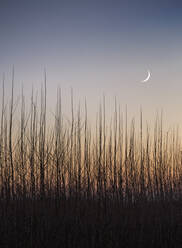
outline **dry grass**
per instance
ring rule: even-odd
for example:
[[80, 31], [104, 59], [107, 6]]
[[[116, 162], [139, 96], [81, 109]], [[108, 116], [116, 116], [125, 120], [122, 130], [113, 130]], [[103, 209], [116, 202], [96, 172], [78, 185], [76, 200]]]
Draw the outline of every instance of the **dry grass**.
[[[99, 109], [99, 115], [95, 127], [90, 127], [88, 120], [87, 105], [84, 106], [84, 116], [81, 116], [81, 110], [80, 105], [75, 115], [73, 104], [73, 96], [71, 92], [71, 117], [70, 124], [63, 118], [61, 98], [61, 91], [58, 90], [54, 124], [48, 127], [46, 119], [46, 77], [45, 84], [41, 92], [41, 103], [40, 108], [32, 91], [31, 104], [28, 109], [25, 98], [22, 91], [19, 119], [19, 125], [14, 126], [14, 117], [16, 113], [16, 105], [14, 101], [14, 87], [12, 81], [12, 91], [10, 103], [5, 103], [4, 88], [3, 84], [0, 124], [0, 169], [1, 227], [2, 247], [11, 247], [13, 241], [15, 247], [48, 247], [52, 244], [57, 247], [94, 247], [124, 247], [152, 247], [179, 247], [180, 241], [174, 237], [180, 238], [181, 228], [177, 220], [181, 217], [180, 209], [182, 195], [181, 191], [182, 167], [181, 145], [178, 133], [173, 131], [171, 133], [163, 131], [162, 117], [157, 117], [153, 130], [148, 126], [144, 126], [141, 110], [140, 119], [139, 128], [135, 128], [135, 119], [128, 124], [127, 109], [123, 115], [116, 101], [112, 120], [108, 123], [105, 117], [105, 97]], [[23, 242], [22, 235], [28, 237]]]

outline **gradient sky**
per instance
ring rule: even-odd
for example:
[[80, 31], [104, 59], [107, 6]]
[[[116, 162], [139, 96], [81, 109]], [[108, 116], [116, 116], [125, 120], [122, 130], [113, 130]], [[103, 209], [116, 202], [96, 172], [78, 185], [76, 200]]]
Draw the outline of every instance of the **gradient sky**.
[[[6, 80], [6, 89], [7, 95], [11, 84], [11, 75], [13, 64], [15, 69], [15, 88], [18, 93], [23, 83], [26, 95], [30, 95], [32, 84], [38, 91], [43, 81], [44, 70], [46, 67], [47, 77], [48, 98], [49, 108], [55, 102], [57, 86], [62, 87], [64, 102], [69, 100], [70, 90], [72, 86], [76, 101], [83, 101], [86, 96], [89, 110], [94, 114], [103, 94], [105, 94], [109, 112], [113, 108], [115, 95], [122, 106], [128, 105], [129, 112], [133, 115], [138, 115], [141, 104], [146, 118], [154, 117], [156, 110], [162, 108], [169, 123], [182, 123], [182, 13], [182, 2], [175, 0], [141, 1], [133, 0], [118, 1], [110, 0], [98, 1], [90, 0], [78, 1], [30, 0], [18, 1], [0, 0], [0, 77], [2, 78], [4, 72]], [[148, 83], [144, 84], [139, 83], [147, 76], [147, 68], [151, 71], [152, 76]]]

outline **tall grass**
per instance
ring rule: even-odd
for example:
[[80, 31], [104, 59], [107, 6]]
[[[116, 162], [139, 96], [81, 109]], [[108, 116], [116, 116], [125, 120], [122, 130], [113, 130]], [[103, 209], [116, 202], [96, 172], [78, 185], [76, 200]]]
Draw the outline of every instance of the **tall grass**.
[[105, 97], [104, 95], [98, 110], [95, 124], [90, 123], [86, 99], [84, 106], [79, 105], [76, 109], [72, 89], [70, 100], [70, 120], [65, 117], [63, 109], [61, 90], [57, 90], [57, 101], [52, 121], [48, 121], [46, 82], [46, 76], [41, 91], [40, 100], [32, 89], [30, 101], [24, 97], [23, 88], [18, 105], [15, 98], [14, 89], [14, 76], [13, 76], [10, 100], [6, 98], [3, 79], [0, 121], [0, 247], [109, 247], [180, 247], [181, 232], [182, 166], [182, 150], [178, 128], [165, 131], [163, 123], [163, 115], [157, 115], [154, 125], [145, 123], [142, 111], [140, 108], [138, 123], [134, 118], [129, 121], [127, 108], [122, 112], [121, 107], [115, 99], [112, 119], [107, 118]]
[[[0, 124], [0, 199], [44, 199], [48, 198], [57, 199], [68, 199], [73, 197], [77, 201], [84, 199], [96, 199], [100, 205], [104, 206], [109, 199], [120, 204], [130, 204], [142, 201], [146, 202], [177, 199], [181, 199], [181, 187], [182, 167], [181, 146], [178, 133], [174, 131], [165, 133], [163, 129], [162, 115], [156, 119], [153, 132], [149, 126], [144, 124], [142, 110], [140, 110], [140, 121], [138, 129], [133, 118], [129, 124], [127, 116], [127, 107], [123, 114], [116, 100], [111, 121], [106, 121], [105, 104], [105, 96], [99, 108], [99, 113], [95, 127], [89, 125], [86, 100], [82, 111], [85, 113], [81, 115], [81, 106], [79, 105], [75, 114], [74, 109], [73, 93], [71, 91], [71, 121], [65, 120], [62, 113], [61, 90], [58, 89], [56, 106], [53, 126], [48, 126], [46, 118], [46, 75], [45, 83], [41, 91], [40, 107], [36, 96], [32, 93], [30, 106], [28, 106], [22, 91], [19, 116], [15, 109], [14, 96], [14, 80], [13, 78], [10, 103], [6, 102], [3, 82]], [[14, 116], [20, 120], [15, 125]]]

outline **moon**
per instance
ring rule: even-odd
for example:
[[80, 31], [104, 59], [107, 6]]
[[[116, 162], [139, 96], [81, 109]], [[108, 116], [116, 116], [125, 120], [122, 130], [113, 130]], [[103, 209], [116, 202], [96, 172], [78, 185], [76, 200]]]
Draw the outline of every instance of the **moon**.
[[150, 79], [151, 75], [150, 71], [148, 69], [148, 73], [147, 78], [140, 82], [144, 83], [148, 81]]

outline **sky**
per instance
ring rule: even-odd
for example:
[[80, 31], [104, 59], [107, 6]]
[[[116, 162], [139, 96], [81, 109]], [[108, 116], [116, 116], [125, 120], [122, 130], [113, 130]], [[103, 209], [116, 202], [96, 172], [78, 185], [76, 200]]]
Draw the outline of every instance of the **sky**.
[[[76, 104], [87, 99], [88, 109], [93, 117], [104, 94], [106, 98], [107, 110], [112, 113], [115, 97], [124, 110], [126, 103], [129, 113], [133, 116], [138, 115], [141, 105], [146, 119], [153, 119], [157, 110], [163, 109], [166, 120], [169, 124], [182, 123], [182, 84], [181, 80], [182, 74], [182, 13], [182, 2], [177, 0], [139, 1], [123, 0], [85, 1], [62, 0], [58, 1], [52, 0], [24, 0], [18, 1], [0, 0], [0, 82], [5, 74], [5, 80], [6, 96], [10, 93], [12, 71], [13, 65], [15, 72], [15, 91], [17, 95], [21, 93], [22, 84], [26, 95], [30, 97], [32, 86], [39, 91], [44, 80], [44, 70], [46, 70], [47, 80], [48, 104], [50, 112], [55, 103], [57, 87], [61, 87], [66, 113], [70, 100], [70, 89], [72, 88]], [[141, 81], [147, 77], [147, 70], [151, 71], [151, 79], [143, 85]]]

